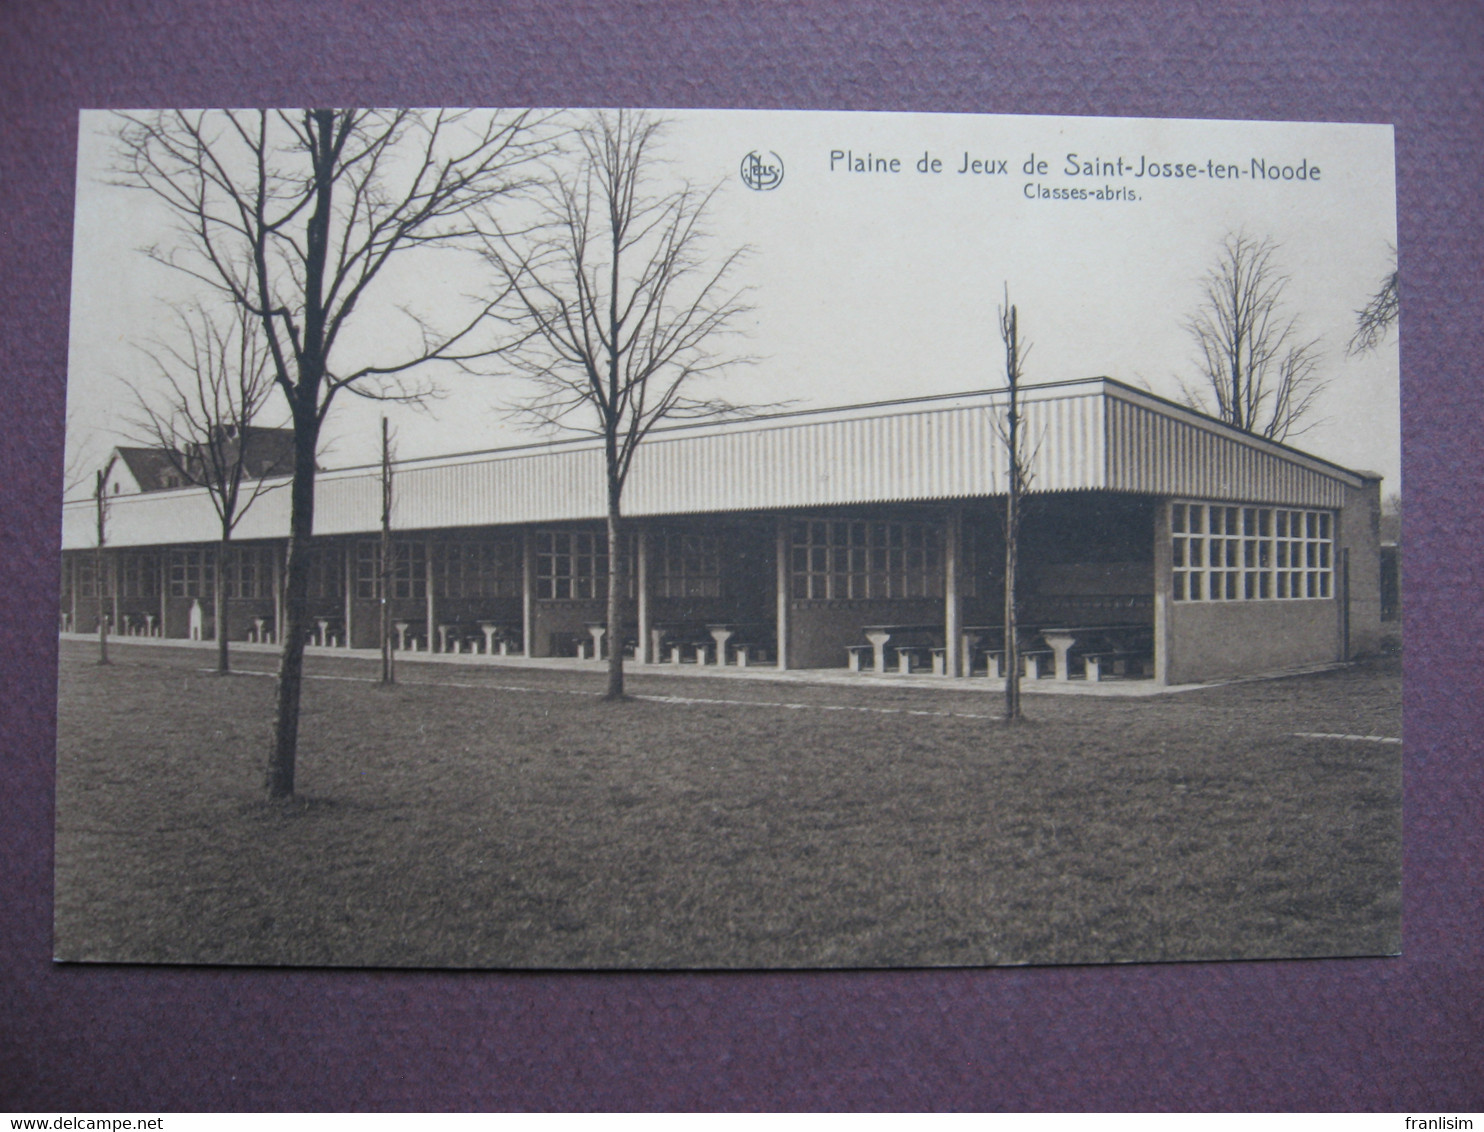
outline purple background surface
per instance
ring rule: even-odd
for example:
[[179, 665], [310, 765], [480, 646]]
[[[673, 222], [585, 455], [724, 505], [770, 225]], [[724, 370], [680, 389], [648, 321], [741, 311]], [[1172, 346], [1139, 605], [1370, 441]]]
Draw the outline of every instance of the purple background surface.
[[[353, 2], [6, 2], [0, 9], [0, 289], [0, 375], [7, 413], [0, 431], [0, 504], [8, 552], [0, 557], [0, 790], [0, 1110], [479, 1108], [1479, 1109], [1484, 1106], [1484, 774], [1477, 751], [1484, 724], [1480, 640], [1484, 270], [1484, 7], [1477, 3], [854, 4]], [[737, 106], [1395, 122], [1404, 303], [1402, 346], [1407, 556], [1405, 955], [1399, 959], [965, 971], [573, 975], [56, 967], [50, 963], [56, 573], [75, 143], [79, 107], [311, 104]]]

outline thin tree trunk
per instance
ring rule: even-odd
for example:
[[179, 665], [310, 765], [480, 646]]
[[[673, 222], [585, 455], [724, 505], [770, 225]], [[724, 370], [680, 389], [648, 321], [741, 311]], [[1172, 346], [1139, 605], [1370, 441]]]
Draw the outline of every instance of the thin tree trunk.
[[621, 544], [620, 487], [615, 478], [610, 476], [608, 490], [607, 533], [609, 567], [606, 620], [607, 624], [606, 635], [609, 649], [606, 700], [624, 699], [623, 643], [622, 636], [622, 601], [624, 578]]
[[297, 744], [306, 627], [308, 619], [308, 588], [312, 544], [317, 424], [312, 420], [299, 422], [295, 430], [295, 473], [291, 488], [291, 514], [287, 558], [282, 647], [278, 677], [276, 730], [267, 773], [267, 788], [270, 799], [289, 798], [294, 794]]
[[106, 589], [103, 565], [103, 549], [105, 538], [106, 495], [103, 474], [101, 470], [96, 475], [95, 497], [96, 509], [97, 543], [95, 553], [95, 579], [97, 599], [99, 643], [99, 665], [111, 664], [108, 654], [108, 637], [107, 612], [105, 607]]
[[107, 665], [111, 663], [108, 654], [108, 615], [105, 603], [107, 597], [105, 580], [103, 551], [101, 545], [95, 551], [95, 574], [97, 598], [99, 649], [98, 665]]
[[227, 599], [225, 591], [226, 559], [230, 547], [229, 534], [224, 531], [217, 549], [213, 575], [214, 583], [213, 613], [217, 646], [217, 675], [227, 675], [230, 670], [229, 660]]
[[1018, 554], [1018, 517], [1019, 505], [1018, 492], [1012, 481], [1011, 495], [1007, 498], [1004, 609], [1005, 659], [1006, 667], [1005, 698], [1005, 717], [1007, 722], [1020, 718], [1020, 670], [1016, 589], [1016, 578]]
[[379, 621], [382, 657], [382, 684], [395, 684], [395, 669], [389, 596], [390, 586], [392, 481], [387, 417], [382, 417], [382, 516], [378, 584], [380, 617]]
[[1016, 587], [1020, 500], [1023, 478], [1019, 432], [1018, 387], [1020, 372], [1017, 310], [1009, 305], [1007, 317], [1002, 317], [1002, 330], [1007, 352], [1007, 378], [1009, 401], [1005, 436], [1008, 453], [1008, 488], [1006, 504], [1005, 539], [1006, 558], [1004, 622], [1006, 664], [1005, 701], [1005, 719], [1008, 724], [1021, 718], [1020, 673]]

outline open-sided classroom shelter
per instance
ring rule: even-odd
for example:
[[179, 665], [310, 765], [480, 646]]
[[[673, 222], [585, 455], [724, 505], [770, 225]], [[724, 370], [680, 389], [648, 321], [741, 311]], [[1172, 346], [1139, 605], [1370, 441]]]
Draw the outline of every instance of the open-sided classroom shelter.
[[[1003, 612], [1005, 448], [1000, 432], [1007, 394], [989, 391], [656, 430], [641, 448], [626, 488], [628, 621], [625, 644], [641, 663], [773, 664], [780, 668], [896, 667], [961, 675], [995, 668]], [[1108, 378], [1023, 387], [1021, 399], [1030, 470], [1019, 551], [1019, 617], [1032, 664], [1066, 678], [1120, 675], [1188, 684], [1345, 660], [1375, 651], [1380, 635], [1379, 479], [1234, 429], [1212, 418]], [[403, 649], [601, 656], [608, 566], [602, 448], [595, 441], [569, 440], [395, 464], [393, 562], [387, 595]], [[220, 526], [203, 489], [141, 484], [121, 457], [109, 467], [103, 555], [98, 554], [93, 500], [63, 506], [62, 629], [95, 632], [100, 611], [118, 633], [211, 637], [212, 562]], [[381, 469], [364, 467], [323, 471], [318, 478], [311, 601], [316, 645], [379, 647]], [[289, 491], [263, 494], [240, 521], [225, 572], [231, 637], [268, 641], [280, 623]]]

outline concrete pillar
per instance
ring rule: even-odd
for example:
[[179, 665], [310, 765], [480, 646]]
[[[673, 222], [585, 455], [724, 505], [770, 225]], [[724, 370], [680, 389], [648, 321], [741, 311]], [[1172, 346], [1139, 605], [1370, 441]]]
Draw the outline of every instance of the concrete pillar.
[[776, 598], [777, 666], [781, 671], [788, 668], [788, 647], [790, 624], [790, 523], [787, 517], [779, 516], [775, 524]]
[[437, 614], [434, 584], [434, 559], [435, 543], [429, 538], [425, 543], [425, 595], [426, 607], [427, 651], [432, 654], [437, 624], [436, 618]]
[[944, 536], [945, 551], [944, 557], [945, 648], [944, 653], [945, 675], [952, 677], [960, 676], [967, 670], [963, 653], [962, 613], [961, 590], [963, 535], [962, 509], [955, 507], [950, 510], [946, 518]]
[[1154, 648], [1154, 681], [1161, 685], [1170, 683], [1173, 637], [1171, 610], [1173, 576], [1170, 519], [1170, 501], [1162, 499], [1155, 505], [1153, 526]]
[[357, 544], [354, 540], [347, 540], [343, 545], [344, 603], [344, 619], [345, 647], [350, 649], [353, 639], [353, 611], [355, 595], [355, 555]]
[[120, 553], [117, 549], [108, 554], [110, 584], [112, 595], [112, 607], [113, 629], [115, 634], [122, 635], [121, 607], [120, 598], [121, 579], [119, 566]]
[[[1372, 655], [1379, 651], [1381, 636], [1380, 607], [1380, 477], [1365, 476], [1360, 487], [1345, 486], [1342, 511], [1332, 520], [1336, 525], [1332, 554], [1332, 592], [1337, 600], [1337, 655], [1348, 644], [1348, 659]], [[1342, 589], [1342, 562], [1348, 566], [1348, 584]]]
[[652, 655], [651, 626], [652, 617], [651, 604], [651, 571], [650, 567], [651, 543], [650, 531], [646, 528], [641, 528], [635, 533], [636, 549], [637, 628], [637, 659], [640, 664], [657, 663], [657, 658]]
[[272, 572], [272, 587], [274, 602], [274, 640], [276, 644], [282, 644], [284, 639], [284, 604], [283, 581], [285, 546], [274, 545], [271, 552]]
[[523, 651], [527, 658], [535, 656], [534, 638], [535, 634], [534, 600], [535, 578], [535, 533], [530, 527], [522, 529], [522, 605]]

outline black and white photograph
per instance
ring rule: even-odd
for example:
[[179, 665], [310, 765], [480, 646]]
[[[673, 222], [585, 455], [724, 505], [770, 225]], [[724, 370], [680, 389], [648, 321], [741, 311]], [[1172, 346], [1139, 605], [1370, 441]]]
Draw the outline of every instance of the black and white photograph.
[[823, 111], [291, 109], [83, 111], [79, 122], [59, 594], [54, 957], [61, 962], [605, 970], [961, 967], [1397, 955], [1402, 949], [1401, 500], [1396, 193], [1389, 125]]

